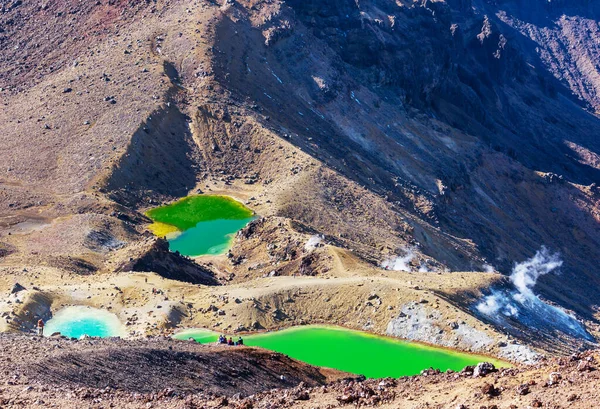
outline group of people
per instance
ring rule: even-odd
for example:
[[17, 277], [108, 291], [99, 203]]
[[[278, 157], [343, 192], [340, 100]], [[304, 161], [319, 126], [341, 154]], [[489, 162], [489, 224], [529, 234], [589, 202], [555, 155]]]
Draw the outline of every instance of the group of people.
[[232, 337], [228, 337], [230, 338], [228, 340], [226, 336], [220, 335], [218, 339], [218, 343], [232, 346], [237, 345], [244, 345], [244, 343], [242, 337], [239, 337], [237, 341], [233, 341]]

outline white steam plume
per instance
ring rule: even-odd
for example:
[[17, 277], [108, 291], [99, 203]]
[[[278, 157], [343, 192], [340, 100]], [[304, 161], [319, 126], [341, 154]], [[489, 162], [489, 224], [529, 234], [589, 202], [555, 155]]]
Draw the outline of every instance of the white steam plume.
[[552, 253], [544, 246], [531, 258], [514, 266], [509, 278], [517, 291], [508, 295], [503, 293], [495, 292], [485, 298], [477, 305], [477, 309], [482, 313], [489, 316], [500, 312], [506, 316], [512, 317], [518, 315], [518, 309], [511, 303], [514, 301], [524, 304], [528, 301], [534, 301], [538, 299], [533, 292], [533, 288], [540, 277], [551, 272], [563, 264], [558, 253]]
[[385, 260], [381, 263], [381, 267], [387, 270], [402, 271], [411, 271], [412, 269], [409, 263], [410, 263], [415, 256], [414, 248], [407, 247], [402, 250], [405, 252], [405, 255], [389, 258]]
[[517, 321], [533, 330], [544, 330], [553, 331], [557, 330], [575, 337], [593, 341], [594, 339], [577, 319], [563, 310], [543, 302], [539, 297], [534, 294], [533, 289], [538, 279], [560, 267], [563, 263], [558, 253], [552, 253], [543, 245], [532, 258], [514, 266], [509, 278], [514, 288], [495, 289], [474, 306], [477, 311], [503, 327], [512, 327], [511, 321]]
[[304, 247], [305, 251], [309, 252], [315, 250], [316, 248], [321, 246], [322, 241], [322, 237], [318, 235], [312, 235], [305, 244]]
[[430, 272], [430, 270], [425, 262], [422, 262], [419, 267], [418, 272]]
[[494, 273], [496, 271], [494, 267], [493, 266], [488, 264], [484, 264], [482, 267], [484, 272], [489, 273]]
[[540, 250], [536, 252], [534, 257], [521, 263], [516, 264], [510, 276], [510, 280], [521, 294], [533, 295], [532, 290], [539, 278], [562, 266], [563, 262], [557, 252], [553, 254], [543, 245]]

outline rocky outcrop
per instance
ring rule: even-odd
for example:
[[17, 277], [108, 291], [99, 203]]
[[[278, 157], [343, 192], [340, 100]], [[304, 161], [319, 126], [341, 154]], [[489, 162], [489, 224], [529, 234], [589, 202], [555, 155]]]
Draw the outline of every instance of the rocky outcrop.
[[29, 333], [34, 331], [37, 325], [39, 319], [48, 320], [51, 316], [51, 309], [52, 299], [49, 294], [39, 291], [39, 289], [32, 289], [30, 290], [24, 290], [13, 294], [6, 300], [7, 304], [14, 306], [11, 312], [4, 312], [3, 315], [7, 323], [7, 327], [12, 331]]
[[498, 353], [501, 357], [512, 360], [529, 363], [535, 362], [540, 355], [527, 346], [515, 343], [499, 342], [484, 332], [476, 329], [464, 322], [448, 321], [439, 310], [418, 302], [412, 302], [402, 306], [398, 315], [388, 323], [386, 334], [405, 339], [482, 353], [489, 352], [493, 346], [498, 345]]
[[116, 270], [118, 272], [132, 271], [143, 272], [154, 272], [166, 278], [195, 284], [214, 285], [218, 284], [213, 272], [176, 252], [176, 253], [169, 251], [169, 246], [168, 241], [158, 238], [148, 240], [129, 252], [131, 256], [128, 260], [122, 262]]
[[174, 341], [163, 337], [136, 341], [89, 339], [81, 342], [54, 337], [42, 339], [3, 336], [0, 343], [12, 342], [10, 348], [15, 358], [24, 350], [29, 350], [29, 356], [19, 359], [18, 372], [32, 380], [60, 388], [88, 388], [97, 389], [108, 388], [140, 394], [161, 392], [166, 388], [171, 389], [171, 395], [180, 395], [199, 393], [216, 396], [243, 397], [274, 388], [292, 388], [302, 383], [306, 388], [322, 385], [329, 380], [345, 374], [334, 371], [327, 372], [320, 369], [291, 359], [283, 355], [263, 350], [242, 347], [238, 348], [200, 345], [195, 342]]
[[598, 24], [600, 17], [600, 6], [597, 2], [584, 0], [576, 1], [526, 1], [504, 0], [485, 5], [499, 20], [518, 31], [521, 35], [535, 44], [535, 50], [530, 50], [531, 54], [539, 58], [545, 69], [574, 93], [576, 97], [596, 111], [600, 111], [600, 68], [597, 63], [600, 59], [600, 46], [596, 40], [600, 35]]

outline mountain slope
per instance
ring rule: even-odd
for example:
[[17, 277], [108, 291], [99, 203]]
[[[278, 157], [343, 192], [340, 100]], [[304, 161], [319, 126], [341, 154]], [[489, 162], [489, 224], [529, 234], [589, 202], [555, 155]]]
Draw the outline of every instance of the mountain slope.
[[[0, 162], [0, 209], [2, 264], [6, 266], [50, 266], [86, 274], [118, 271], [186, 269], [179, 275], [204, 277], [210, 267], [222, 282], [250, 280], [267, 274], [342, 274], [326, 255], [303, 250], [303, 241], [319, 233], [329, 245], [352, 250], [363, 262], [377, 265], [391, 257], [414, 254], [409, 268], [423, 271], [483, 271], [490, 265], [507, 275], [515, 262], [531, 257], [543, 244], [563, 254], [562, 276], [546, 275], [539, 280], [543, 296], [593, 322], [600, 293], [600, 277], [596, 261], [600, 256], [600, 120], [586, 107], [597, 107], [598, 71], [596, 35], [598, 10], [594, 2], [553, 3], [551, 9], [541, 2], [451, 0], [428, 2], [395, 1], [295, 0], [108, 2], [85, 3], [54, 0], [41, 6], [28, 2], [0, 2]], [[164, 257], [144, 229], [148, 221], [141, 213], [150, 206], [198, 191], [231, 194], [246, 201], [264, 220], [240, 235], [229, 259], [209, 262], [194, 276], [187, 261]]]
[[[507, 273], [515, 260], [524, 259], [543, 243], [562, 252], [566, 258], [569, 289], [581, 300], [578, 288], [598, 282], [594, 260], [598, 246], [598, 188], [592, 183], [600, 178], [597, 160], [599, 120], [571, 101], [570, 92], [554, 81], [541, 65], [533, 68], [518, 43], [509, 40], [515, 32], [504, 34], [491, 19], [468, 9], [462, 12], [445, 3], [429, 3], [428, 7], [401, 7], [385, 2], [331, 2], [324, 8], [317, 2], [291, 2], [252, 8], [244, 19], [237, 14], [238, 6], [231, 4], [217, 34], [218, 51], [215, 75], [220, 84], [239, 98], [257, 100], [262, 113], [280, 133], [292, 135], [291, 142], [346, 176], [397, 205], [414, 229], [413, 238], [421, 244], [422, 250], [453, 269], [477, 269], [477, 255]], [[439, 247], [450, 248], [454, 236], [474, 241], [475, 249], [460, 245], [457, 254], [439, 254]], [[431, 231], [439, 228], [445, 237], [445, 244], [427, 242]], [[264, 43], [261, 53], [251, 53]]]

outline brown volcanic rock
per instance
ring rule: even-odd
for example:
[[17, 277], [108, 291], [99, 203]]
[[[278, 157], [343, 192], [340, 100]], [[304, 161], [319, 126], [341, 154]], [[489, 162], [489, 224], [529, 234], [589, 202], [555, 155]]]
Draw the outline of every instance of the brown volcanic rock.
[[[472, 269], [473, 260], [490, 259], [500, 271], [509, 272], [515, 260], [527, 259], [544, 242], [565, 255], [566, 292], [556, 293], [550, 288], [559, 284], [553, 277], [544, 277], [546, 295], [589, 316], [588, 307], [599, 294], [582, 297], [580, 290], [595, 280], [598, 268], [590, 263], [599, 247], [598, 197], [587, 192], [585, 188], [600, 176], [597, 163], [599, 120], [565, 97], [572, 92], [554, 81], [542, 65], [532, 70], [528, 52], [519, 41], [511, 41], [516, 34], [493, 19], [472, 12], [456, 13], [455, 2], [434, 2], [424, 6], [402, 7], [381, 1], [356, 2], [341, 0], [324, 5], [316, 1], [288, 1], [252, 9], [248, 21], [222, 18], [216, 37], [220, 47], [214, 74], [221, 85], [240, 99], [255, 99], [272, 126], [286, 130], [294, 144], [352, 180], [385, 197], [414, 228], [413, 239], [421, 244], [420, 250], [454, 269]], [[244, 50], [255, 49], [262, 40], [252, 28], [262, 28], [260, 16], [267, 10], [282, 10], [289, 6], [303, 25], [296, 24], [290, 36], [264, 50], [266, 57], [257, 58]], [[562, 175], [565, 183], [546, 183], [543, 176], [550, 172]], [[318, 90], [340, 89], [339, 84], [344, 86], [334, 96], [323, 101]], [[469, 237], [476, 249], [452, 241], [452, 237]], [[316, 227], [316, 223], [297, 209], [292, 216]], [[434, 225], [447, 235], [433, 243]], [[459, 39], [449, 29], [454, 22], [461, 28]], [[360, 239], [380, 245], [376, 237]], [[567, 301], [571, 292], [579, 295]]]
[[[441, 407], [445, 408], [472, 407], [542, 407], [549, 403], [558, 407], [589, 408], [596, 397], [600, 371], [582, 372], [577, 369], [581, 362], [596, 361], [597, 352], [591, 351], [570, 358], [552, 359], [534, 365], [500, 369], [493, 376], [474, 378], [466, 372], [424, 371], [423, 375], [393, 379], [366, 379], [358, 377], [343, 378], [343, 373], [311, 367], [278, 354], [252, 348], [213, 346], [160, 338], [132, 341], [113, 339], [66, 340], [59, 337], [44, 338], [4, 335], [0, 339], [0, 379], [3, 383], [0, 401], [4, 405], [19, 405], [27, 407], [42, 405], [70, 408], [101, 405], [123, 408], [257, 407], [300, 408], [359, 405], [365, 407], [402, 408]], [[563, 381], [550, 385], [546, 382], [549, 374], [554, 374], [559, 369]]]
[[89, 49], [104, 41], [141, 10], [148, 9], [148, 4], [123, 0], [104, 2], [75, 2], [67, 0], [61, 0], [43, 3], [20, 1], [6, 2], [12, 6], [2, 8], [0, 23], [0, 41], [3, 51], [0, 61], [0, 86], [12, 93], [25, 90], [38, 83], [46, 77], [75, 64], [78, 57]]
[[[573, 92], [593, 103], [595, 45], [589, 21], [598, 21], [594, 6], [557, 4], [550, 10], [535, 2], [528, 10], [543, 11], [551, 22], [567, 10], [581, 18], [566, 19], [561, 33], [577, 31], [565, 44], [580, 43], [572, 56], [565, 50], [555, 54], [578, 63], [554, 70], [537, 59], [521, 33], [498, 20], [502, 8], [515, 19], [526, 21], [519, 13], [524, 2], [451, 1], [423, 2], [371, 0], [358, 2], [349, 0], [184, 2], [79, 2], [62, 0], [39, 6], [31, 2], [3, 2], [0, 25], [0, 222], [3, 227], [1, 263], [11, 266], [46, 264], [83, 273], [112, 271], [139, 259], [138, 270], [162, 269], [163, 276], [209, 278], [186, 261], [170, 259], [163, 244], [147, 243], [141, 209], [195, 191], [230, 194], [242, 199], [270, 222], [245, 244], [239, 236], [231, 260], [220, 260], [221, 274], [243, 282], [250, 266], [261, 265], [260, 274], [279, 269], [282, 275], [348, 273], [319, 255], [303, 255], [302, 245], [309, 235], [323, 234], [329, 244], [349, 249], [373, 265], [412, 246], [418, 260], [429, 260], [435, 269], [478, 270], [488, 263], [507, 274], [515, 262], [531, 256], [545, 243], [565, 257], [564, 276], [541, 278], [540, 288], [545, 296], [591, 319], [600, 293], [597, 281], [600, 246], [598, 179], [600, 121], [573, 101]], [[182, 272], [167, 271], [178, 261], [191, 268]], [[262, 249], [271, 244], [282, 244], [265, 255]], [[278, 226], [276, 216], [296, 222]], [[154, 250], [140, 258], [139, 248]], [[566, 83], [554, 80], [565, 72]], [[581, 55], [588, 43], [589, 56]]]
[[225, 396], [239, 395], [243, 397], [259, 392], [275, 388], [288, 388], [302, 384], [308, 387], [317, 386], [348, 374], [331, 370], [324, 370], [292, 360], [283, 355], [249, 347], [232, 347], [212, 345], [201, 345], [195, 342], [175, 341], [163, 337], [134, 341], [127, 341], [116, 339], [95, 339], [69, 340], [59, 336], [42, 338], [8, 335], [2, 335], [0, 341], [3, 346], [4, 365], [13, 377], [13, 384], [21, 384], [25, 378], [29, 383], [61, 387], [64, 391], [82, 387], [99, 390], [105, 388], [141, 394], [158, 393], [168, 388], [174, 396], [201, 392], [208, 395]]
[[[284, 388], [296, 385], [302, 382], [308, 386], [313, 386], [325, 383], [328, 378], [319, 369], [294, 361], [283, 355], [249, 348], [212, 347], [193, 345], [189, 346], [157, 341], [146, 342], [138, 347], [134, 346], [121, 348], [119, 343], [104, 349], [96, 340], [91, 345], [74, 351], [45, 359], [24, 369], [24, 373], [34, 379], [50, 384], [81, 386], [100, 389], [107, 387], [138, 393], [158, 393], [166, 387], [178, 394], [203, 392], [208, 394], [232, 396], [238, 394], [245, 396], [275, 388]], [[174, 346], [165, 347], [166, 343]]]
[[[503, 369], [484, 378], [474, 378], [465, 371], [457, 373], [428, 370], [421, 375], [396, 379], [366, 379], [359, 377], [344, 378], [347, 374], [331, 370], [319, 369], [290, 359], [282, 355], [254, 348], [205, 345], [161, 337], [142, 340], [96, 339], [68, 340], [56, 336], [44, 338], [9, 335], [1, 335], [0, 340], [0, 379], [3, 383], [1, 401], [3, 405], [35, 406], [42, 405], [71, 408], [102, 404], [122, 408], [259, 407], [300, 408], [359, 405], [365, 407], [402, 408], [427, 407], [544, 407], [545, 403], [563, 407], [588, 408], [595, 397], [600, 375], [599, 371], [583, 372], [578, 369], [582, 362], [596, 362], [597, 352], [591, 351], [568, 358], [546, 360], [535, 365]], [[550, 385], [545, 381], [559, 370], [562, 380]]]

